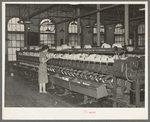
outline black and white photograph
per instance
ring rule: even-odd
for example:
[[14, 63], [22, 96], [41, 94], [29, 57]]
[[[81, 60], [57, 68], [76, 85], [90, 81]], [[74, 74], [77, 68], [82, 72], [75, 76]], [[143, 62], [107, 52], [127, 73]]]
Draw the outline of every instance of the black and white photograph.
[[37, 2], [32, 1], [30, 2], [23, 1], [21, 2], [2, 2], [2, 77], [2, 118], [5, 120], [43, 119], [50, 120], [63, 120], [72, 119], [93, 120], [134, 119], [141, 119], [145, 120], [148, 119], [148, 2], [144, 1], [133, 2], [127, 1], [122, 2], [108, 1], [90, 2], [86, 1], [74, 2], [58, 2], [54, 1], [48, 2], [41, 1]]

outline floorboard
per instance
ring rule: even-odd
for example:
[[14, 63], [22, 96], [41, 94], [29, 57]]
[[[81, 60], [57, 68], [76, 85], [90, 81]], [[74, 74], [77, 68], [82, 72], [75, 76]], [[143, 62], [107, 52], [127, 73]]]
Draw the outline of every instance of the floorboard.
[[32, 81], [31, 79], [27, 79], [23, 77], [17, 76], [18, 75], [13, 76], [13, 77], [7, 74], [5, 77], [5, 107], [100, 107], [100, 105], [101, 104], [97, 103], [88, 104], [80, 106], [78, 103], [82, 101], [78, 101], [74, 96], [70, 94], [65, 96], [59, 96], [56, 91], [56, 90], [49, 89], [48, 84], [47, 87], [47, 92], [49, 92], [45, 94], [43, 93], [38, 93], [39, 86], [37, 81]]

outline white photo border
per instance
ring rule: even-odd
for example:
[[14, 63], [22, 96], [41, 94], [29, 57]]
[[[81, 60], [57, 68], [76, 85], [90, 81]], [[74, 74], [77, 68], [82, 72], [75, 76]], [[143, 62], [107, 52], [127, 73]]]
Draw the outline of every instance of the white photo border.
[[[2, 119], [7, 120], [30, 120], [28, 119], [37, 120], [146, 120], [148, 119], [148, 3], [147, 1], [143, 1], [141, 0], [140, 2], [128, 1], [124, 1], [114, 2], [110, 1], [102, 2], [87, 2], [83, 1], [79, 2], [32, 2], [2, 2], [2, 52], [2, 102]], [[4, 103], [5, 73], [5, 31], [6, 27], [5, 18], [5, 4], [34, 4], [32, 3], [37, 4], [145, 4], [145, 36], [145, 42], [147, 45], [145, 45], [145, 87], [145, 108], [40, 108], [26, 108], [4, 107]], [[93, 111], [96, 113], [92, 114], [90, 114], [83, 112], [85, 111]]]

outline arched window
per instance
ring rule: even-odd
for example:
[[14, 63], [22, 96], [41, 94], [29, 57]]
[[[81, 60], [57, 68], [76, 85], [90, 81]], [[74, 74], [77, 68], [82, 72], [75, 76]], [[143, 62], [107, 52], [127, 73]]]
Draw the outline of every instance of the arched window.
[[145, 24], [144, 23], [140, 23], [138, 26], [138, 46], [145, 46]]
[[17, 23], [19, 19], [20, 18], [15, 17], [13, 18], [12, 18], [8, 21], [7, 28], [8, 33], [7, 34], [7, 38], [6, 42], [8, 46], [8, 61], [15, 61], [16, 59], [16, 51], [19, 51], [21, 47], [24, 47], [24, 26], [23, 24], [19, 24]]
[[[100, 24], [100, 42], [104, 42], [105, 40], [105, 29], [104, 25]], [[93, 30], [93, 45], [97, 45], [97, 24], [95, 24]]]
[[123, 47], [124, 45], [124, 29], [122, 24], [117, 24], [115, 27], [115, 33], [114, 31], [115, 37], [115, 43], [118, 43], [122, 45]]
[[48, 46], [53, 45], [54, 45], [55, 41], [55, 27], [54, 23], [51, 23], [53, 22], [49, 19], [45, 19], [41, 21], [40, 26], [40, 45], [50, 45]]
[[[77, 35], [77, 21], [72, 21], [69, 25], [69, 29], [68, 27], [69, 31], [69, 46], [75, 46], [73, 47], [77, 46], [80, 46], [80, 42], [78, 42]], [[81, 27], [80, 29], [80, 34], [81, 32]]]

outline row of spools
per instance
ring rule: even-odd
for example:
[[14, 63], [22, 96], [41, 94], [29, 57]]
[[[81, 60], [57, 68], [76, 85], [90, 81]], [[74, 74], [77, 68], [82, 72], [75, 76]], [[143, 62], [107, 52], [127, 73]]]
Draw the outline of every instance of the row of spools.
[[[145, 66], [145, 58], [144, 56], [138, 57], [127, 57], [119, 60], [117, 56], [113, 56], [101, 55], [93, 54], [89, 55], [85, 54], [59, 54], [49, 53], [49, 56], [51, 56], [51, 58], [53, 54], [53, 58], [48, 61], [48, 66], [53, 66], [53, 68], [51, 67], [53, 70], [59, 68], [60, 66], [62, 70], [63, 69], [61, 74], [65, 74], [69, 75], [72, 74], [71, 76], [79, 76], [77, 75], [72, 75], [75, 73], [72, 73], [72, 70], [79, 70], [80, 72], [87, 71], [86, 73], [87, 75], [87, 72], [91, 72], [91, 74], [89, 75], [98, 73], [103, 74], [111, 74], [117, 77], [122, 77], [126, 78], [125, 75], [126, 71], [131, 74], [136, 70], [144, 70]], [[33, 62], [39, 62], [39, 58], [34, 56], [23, 55], [23, 53], [19, 55], [20, 51], [18, 57], [17, 55], [18, 60]], [[82, 60], [72, 60], [76, 57], [77, 59], [81, 58], [80, 59], [82, 58]], [[66, 58], [70, 56], [74, 57], [71, 61], [71, 58]], [[114, 59], [110, 61], [108, 59]], [[81, 73], [77, 73], [77, 74], [81, 74], [82, 77], [82, 75]], [[83, 59], [84, 57], [84, 61]], [[87, 59], [89, 60], [86, 60]]]

